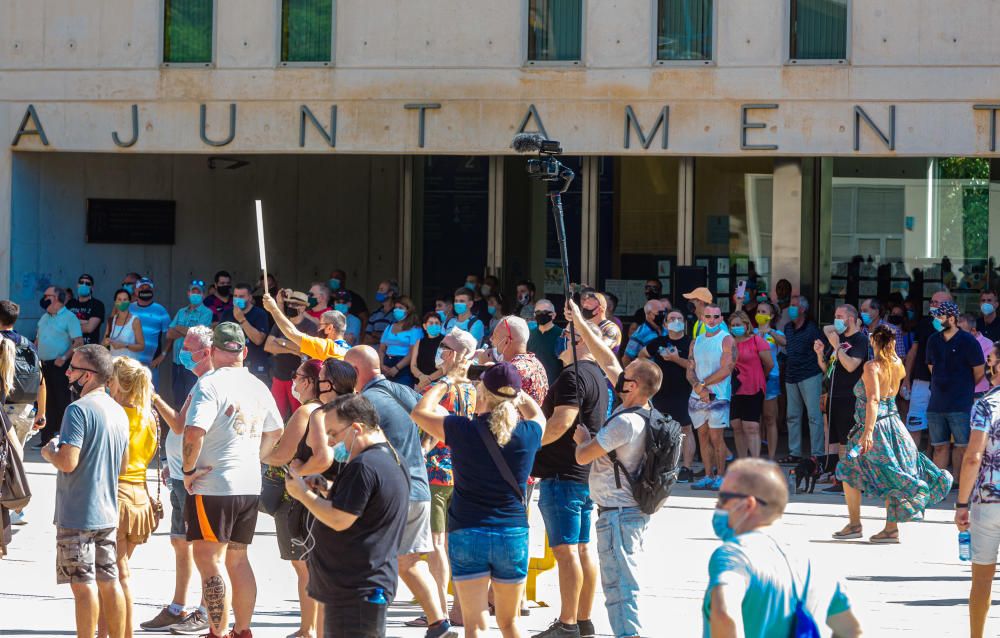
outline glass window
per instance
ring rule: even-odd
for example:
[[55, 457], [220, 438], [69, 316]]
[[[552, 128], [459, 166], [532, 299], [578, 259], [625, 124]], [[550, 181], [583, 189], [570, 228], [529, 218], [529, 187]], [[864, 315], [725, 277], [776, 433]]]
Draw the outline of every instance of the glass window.
[[212, 63], [213, 45], [213, 0], [164, 0], [164, 38], [163, 59], [164, 63], [191, 64], [208, 64]]
[[529, 62], [549, 62], [566, 61], [577, 62], [581, 60], [582, 52], [582, 0], [528, 0], [528, 49], [527, 58]]
[[658, 0], [657, 47], [657, 59], [664, 61], [711, 61], [713, 53], [713, 0]]
[[848, 0], [790, 0], [791, 33], [789, 57], [793, 60], [843, 60], [847, 59]]
[[322, 62], [329, 63], [332, 59], [333, 0], [282, 0], [281, 62]]

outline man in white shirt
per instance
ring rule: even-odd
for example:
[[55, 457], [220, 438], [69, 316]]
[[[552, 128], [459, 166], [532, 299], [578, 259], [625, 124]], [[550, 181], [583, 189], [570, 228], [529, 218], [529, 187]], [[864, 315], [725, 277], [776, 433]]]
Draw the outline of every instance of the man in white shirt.
[[[193, 542], [194, 559], [203, 581], [203, 595], [209, 618], [209, 638], [228, 636], [228, 619], [230, 604], [234, 614], [233, 637], [246, 638], [252, 635], [249, 628], [256, 597], [256, 584], [246, 551], [254, 536], [261, 483], [259, 459], [277, 443], [283, 426], [276, 404], [267, 386], [243, 367], [246, 351], [246, 338], [241, 328], [233, 322], [222, 322], [214, 328], [212, 358], [215, 370], [202, 376], [193, 389], [185, 421], [182, 456], [184, 483], [188, 493], [186, 504], [187, 539]], [[231, 582], [232, 593], [221, 572], [223, 561]]]

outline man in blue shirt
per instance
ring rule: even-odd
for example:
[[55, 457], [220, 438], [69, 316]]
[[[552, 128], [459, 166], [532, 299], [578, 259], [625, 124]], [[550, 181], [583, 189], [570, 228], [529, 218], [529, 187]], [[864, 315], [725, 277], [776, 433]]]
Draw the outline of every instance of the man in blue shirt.
[[184, 339], [189, 328], [196, 326], [211, 326], [213, 315], [211, 309], [204, 305], [204, 280], [193, 280], [189, 286], [187, 293], [188, 305], [179, 309], [169, 325], [164, 352], [172, 352], [172, 386], [174, 403], [178, 409], [187, 396], [197, 379], [194, 373], [186, 367], [180, 357]]
[[784, 474], [775, 463], [761, 459], [741, 459], [731, 465], [721, 488], [712, 522], [714, 532], [724, 543], [713, 552], [709, 565], [709, 582], [703, 601], [704, 636], [739, 636], [749, 638], [762, 638], [791, 635], [796, 622], [796, 609], [799, 603], [818, 625], [826, 624], [840, 638], [861, 636], [861, 625], [851, 610], [849, 600], [841, 582], [827, 577], [809, 560], [772, 536], [771, 526], [781, 518], [788, 501], [788, 492]]
[[247, 354], [244, 365], [252, 374], [270, 387], [269, 369], [270, 365], [270, 356], [263, 348], [269, 331], [269, 321], [267, 312], [254, 304], [251, 285], [244, 283], [240, 283], [233, 287], [233, 307], [222, 314], [222, 322], [230, 321], [239, 324], [246, 335]]
[[930, 397], [926, 416], [935, 465], [943, 469], [952, 461], [953, 473], [958, 476], [970, 434], [970, 416], [974, 398], [974, 387], [984, 376], [985, 360], [980, 346], [972, 335], [959, 329], [958, 320], [960, 313], [958, 305], [947, 300], [931, 310], [934, 328], [938, 331], [927, 340], [926, 362], [931, 372]]
[[154, 293], [154, 284], [152, 280], [144, 277], [136, 281], [136, 301], [130, 305], [130, 312], [140, 319], [145, 345], [138, 358], [141, 363], [150, 367], [154, 384], [158, 388], [159, 366], [167, 356], [168, 350], [161, 347], [161, 337], [167, 333], [171, 319], [165, 308], [160, 304], [153, 301]]
[[632, 333], [628, 341], [622, 361], [625, 366], [638, 356], [640, 351], [650, 342], [664, 334], [664, 324], [668, 311], [666, 302], [656, 299], [646, 301], [644, 308], [645, 322]]
[[448, 321], [445, 330], [447, 332], [456, 327], [473, 335], [479, 345], [483, 344], [485, 333], [485, 327], [481, 319], [473, 314], [474, 294], [467, 288], [462, 287], [455, 291], [453, 307], [456, 316]]
[[82, 332], [80, 322], [76, 316], [66, 308], [67, 294], [63, 288], [50, 286], [45, 291], [40, 303], [44, 312], [38, 323], [35, 343], [38, 356], [42, 363], [42, 370], [47, 392], [46, 415], [47, 422], [40, 434], [40, 439], [37, 447], [43, 446], [59, 432], [64, 412], [71, 399], [66, 373], [66, 367], [73, 350], [83, 345]]
[[[825, 439], [823, 418], [819, 408], [823, 376], [818, 364], [814, 346], [817, 340], [826, 343], [822, 333], [810, 317], [808, 300], [802, 296], [793, 296], [788, 310], [790, 320], [784, 327], [785, 345], [787, 354], [785, 384], [788, 404], [787, 413], [789, 456], [784, 458], [781, 462], [796, 462], [804, 456], [825, 454]], [[808, 418], [810, 450], [803, 449], [802, 434], [803, 410]]]

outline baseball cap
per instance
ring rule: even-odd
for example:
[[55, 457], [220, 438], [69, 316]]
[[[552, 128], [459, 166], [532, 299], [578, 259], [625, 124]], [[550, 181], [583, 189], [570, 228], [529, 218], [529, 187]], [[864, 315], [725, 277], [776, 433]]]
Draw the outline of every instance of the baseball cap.
[[300, 303], [304, 305], [308, 305], [308, 296], [306, 293], [299, 291], [293, 291], [288, 295], [286, 297], [286, 302], [293, 302]]
[[456, 355], [465, 359], [470, 359], [475, 352], [477, 343], [475, 337], [469, 333], [459, 328], [455, 327], [442, 339], [442, 345], [455, 351]]
[[237, 324], [233, 322], [221, 322], [213, 329], [213, 346], [218, 349], [229, 352], [241, 352], [245, 347], [246, 337], [241, 327]]
[[946, 302], [942, 302], [935, 308], [930, 308], [930, 314], [934, 316], [950, 316], [957, 317], [961, 314], [958, 306], [955, 302], [947, 301]]
[[147, 286], [151, 289], [155, 289], [154, 283], [152, 280], [146, 277], [143, 277], [138, 280], [135, 285], [137, 289], [142, 286]]
[[78, 278], [78, 282], [85, 279], [87, 280], [92, 284], [94, 283], [94, 279], [93, 276], [87, 273], [82, 273]]
[[692, 300], [698, 300], [704, 303], [709, 304], [713, 303], [713, 296], [707, 287], [697, 287], [689, 293], [686, 293], [682, 295], [685, 299]]
[[346, 290], [338, 290], [332, 295], [334, 301], [338, 301], [344, 303], [353, 302], [352, 296], [350, 292]]
[[502, 362], [488, 368], [481, 376], [481, 380], [488, 391], [498, 396], [505, 398], [515, 398], [522, 387], [522, 379], [520, 374], [514, 365], [508, 362]]

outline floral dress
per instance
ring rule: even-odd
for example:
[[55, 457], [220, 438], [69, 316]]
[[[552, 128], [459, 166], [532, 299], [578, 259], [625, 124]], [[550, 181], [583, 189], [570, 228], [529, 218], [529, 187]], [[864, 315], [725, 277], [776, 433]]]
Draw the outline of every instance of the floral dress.
[[[950, 490], [953, 479], [948, 471], [937, 468], [929, 458], [919, 452], [899, 416], [894, 396], [880, 400], [878, 407], [878, 416], [873, 429], [873, 447], [869, 451], [854, 458], [846, 456], [839, 461], [836, 473], [838, 479], [870, 496], [886, 500], [887, 522], [905, 522], [922, 518], [925, 508], [944, 499]], [[849, 435], [847, 446], [851, 449], [858, 445], [864, 430], [867, 401], [863, 382], [859, 381], [853, 389], [856, 398], [855, 425]]]
[[[430, 485], [454, 487], [451, 451], [443, 442], [438, 441], [436, 445], [425, 453], [425, 462]], [[471, 418], [475, 409], [476, 401], [476, 390], [474, 385], [470, 383], [449, 383], [448, 391], [442, 399], [440, 405], [453, 415]]]

